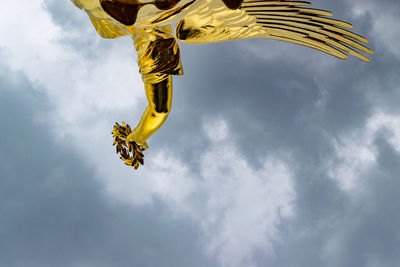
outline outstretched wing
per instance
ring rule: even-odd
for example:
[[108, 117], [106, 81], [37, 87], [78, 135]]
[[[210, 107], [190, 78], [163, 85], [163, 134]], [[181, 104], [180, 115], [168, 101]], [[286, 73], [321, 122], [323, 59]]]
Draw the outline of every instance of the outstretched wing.
[[368, 43], [367, 39], [345, 29], [354, 27], [349, 23], [326, 17], [334, 15], [327, 11], [303, 7], [312, 3], [301, 1], [269, 0], [244, 0], [238, 9], [229, 9], [222, 0], [205, 0], [197, 8], [178, 23], [176, 31], [177, 38], [182, 42], [191, 43], [205, 43], [252, 38], [262, 38], [279, 40], [294, 43], [313, 48], [343, 59], [348, 58], [347, 53], [365, 61], [371, 61], [359, 51], [369, 54], [373, 54], [372, 50], [359, 43]]

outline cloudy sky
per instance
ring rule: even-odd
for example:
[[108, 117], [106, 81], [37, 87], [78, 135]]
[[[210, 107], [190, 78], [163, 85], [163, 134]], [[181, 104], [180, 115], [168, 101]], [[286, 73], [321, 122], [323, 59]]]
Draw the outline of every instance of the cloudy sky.
[[181, 45], [185, 75], [174, 79], [173, 107], [168, 121], [149, 141], [150, 148], [145, 154], [145, 165], [137, 171], [124, 166], [115, 153], [110, 133], [114, 123], [124, 121], [134, 126], [147, 103], [136, 61], [136, 54], [129, 39], [105, 40], [98, 36], [86, 15], [67, 0], [0, 1], [0, 267], [157, 267], [217, 266], [226, 267], [302, 266], [315, 267], [400, 267], [400, 74], [400, 26], [398, 19], [400, 4], [399, 0], [313, 0], [314, 7], [333, 11], [336, 18], [354, 23], [356, 32], [371, 39], [369, 46], [376, 52], [369, 64], [353, 58], [343, 61], [310, 49], [275, 41], [251, 40], [208, 45]]

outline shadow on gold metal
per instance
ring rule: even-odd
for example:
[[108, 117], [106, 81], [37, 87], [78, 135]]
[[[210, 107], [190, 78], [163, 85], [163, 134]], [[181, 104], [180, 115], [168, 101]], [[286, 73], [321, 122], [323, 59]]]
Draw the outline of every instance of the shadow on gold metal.
[[124, 161], [126, 165], [134, 167], [136, 170], [139, 166], [144, 164], [144, 157], [142, 152], [146, 149], [145, 147], [138, 145], [135, 141], [131, 141], [127, 140], [127, 136], [131, 133], [131, 129], [129, 125], [126, 125], [123, 121], [122, 126], [116, 123], [112, 132], [113, 138], [114, 136], [114, 141], [113, 145], [116, 146], [116, 152], [121, 155], [120, 159]]
[[[117, 123], [113, 129], [114, 144], [123, 161], [136, 169], [143, 163], [143, 152], [147, 147], [147, 139], [158, 130], [167, 118], [171, 107], [172, 95], [172, 75], [183, 75], [179, 48], [176, 39], [184, 43], [198, 44], [254, 38], [260, 38], [284, 41], [309, 47], [342, 59], [346, 59], [351, 55], [367, 62], [371, 61], [362, 53], [371, 54], [374, 52], [360, 43], [368, 43], [367, 39], [345, 29], [353, 28], [352, 24], [330, 18], [333, 14], [327, 11], [304, 7], [312, 4], [304, 1], [264, 0], [71, 0], [75, 5], [85, 10], [98, 33], [105, 38], [114, 38], [127, 35], [133, 39], [138, 56], [138, 63], [144, 84], [148, 102], [147, 106], [138, 125], [132, 130], [124, 122], [122, 126]], [[172, 34], [171, 24], [176, 24], [176, 38]]]

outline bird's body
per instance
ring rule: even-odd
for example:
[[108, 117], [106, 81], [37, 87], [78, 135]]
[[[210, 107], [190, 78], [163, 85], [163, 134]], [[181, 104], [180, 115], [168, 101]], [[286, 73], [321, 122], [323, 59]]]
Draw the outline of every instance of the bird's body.
[[[125, 35], [131, 36], [134, 41], [138, 56], [138, 62], [145, 85], [149, 103], [138, 126], [131, 132], [120, 126], [113, 131], [117, 143], [122, 142], [116, 152], [121, 152], [122, 158], [127, 164], [137, 168], [142, 162], [129, 154], [128, 143], [132, 142], [143, 147], [147, 146], [146, 141], [162, 124], [168, 115], [171, 104], [172, 90], [172, 84], [171, 75], [183, 75], [179, 50], [176, 39], [182, 42], [196, 44], [255, 38], [271, 39], [289, 42], [312, 48], [345, 60], [349, 54], [365, 61], [370, 61], [363, 53], [372, 54], [372, 50], [359, 43], [368, 43], [367, 39], [347, 30], [353, 26], [349, 23], [329, 18], [333, 13], [327, 11], [303, 7], [311, 4], [309, 2], [299, 1], [271, 0], [72, 0], [74, 4], [86, 11], [97, 31], [104, 38], [114, 38]], [[175, 38], [172, 34], [171, 25], [176, 24]], [[126, 150], [122, 141], [125, 137], [126, 142]]]

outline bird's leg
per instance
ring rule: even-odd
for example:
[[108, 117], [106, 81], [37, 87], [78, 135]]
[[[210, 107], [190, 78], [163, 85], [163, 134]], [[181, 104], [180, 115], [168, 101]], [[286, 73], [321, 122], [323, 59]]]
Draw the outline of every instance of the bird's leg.
[[134, 141], [143, 148], [147, 148], [147, 139], [155, 133], [162, 125], [167, 118], [170, 111], [172, 100], [172, 76], [167, 74], [159, 74], [155, 77], [144, 77], [145, 89], [148, 101], [148, 104], [142, 116], [140, 121], [133, 131], [127, 137], [128, 141]]

